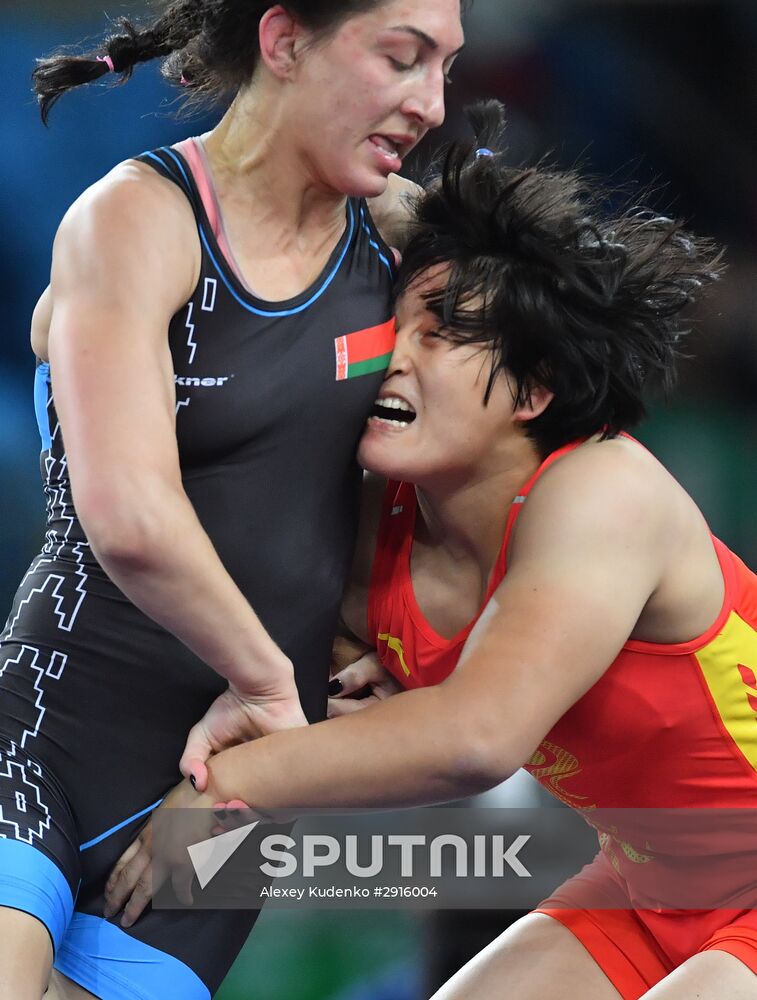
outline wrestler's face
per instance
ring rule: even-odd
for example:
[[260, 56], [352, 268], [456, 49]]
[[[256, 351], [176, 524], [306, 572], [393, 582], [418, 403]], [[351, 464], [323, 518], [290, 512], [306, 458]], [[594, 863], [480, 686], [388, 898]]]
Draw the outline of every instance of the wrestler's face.
[[368, 422], [358, 450], [359, 462], [366, 468], [385, 477], [429, 486], [433, 484], [453, 487], [497, 472], [514, 434], [521, 434], [510, 381], [503, 372], [496, 378], [488, 403], [483, 404], [491, 367], [491, 351], [481, 345], [456, 345], [438, 335], [439, 319], [427, 309], [422, 293], [443, 286], [448, 271], [445, 265], [423, 274], [398, 300], [396, 346], [372, 416]]
[[400, 170], [404, 158], [430, 129], [440, 125], [444, 119], [446, 79], [463, 41], [459, 0], [386, 0], [368, 11], [348, 18], [334, 33], [304, 49], [288, 96], [289, 126], [293, 130], [303, 160], [322, 187], [352, 196], [373, 197], [384, 193], [389, 175]]

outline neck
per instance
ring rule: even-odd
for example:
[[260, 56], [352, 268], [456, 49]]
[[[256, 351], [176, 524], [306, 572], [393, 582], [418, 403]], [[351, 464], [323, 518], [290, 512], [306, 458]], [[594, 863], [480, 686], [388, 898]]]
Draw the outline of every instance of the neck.
[[463, 482], [445, 481], [431, 482], [415, 485], [418, 501], [418, 517], [416, 523], [416, 535], [419, 541], [430, 546], [446, 550], [451, 559], [476, 563], [481, 570], [482, 578], [486, 578], [496, 561], [503, 539], [505, 525], [510, 506], [524, 485], [541, 464], [541, 459], [531, 443], [525, 438], [501, 456], [495, 470], [490, 469], [475, 476], [467, 474]]
[[250, 215], [254, 221], [274, 220], [281, 231], [298, 233], [307, 230], [325, 231], [343, 227], [346, 197], [321, 182], [286, 124], [281, 101], [269, 93], [265, 81], [259, 81], [239, 93], [219, 124], [202, 138], [217, 187], [237, 199], [249, 199]]

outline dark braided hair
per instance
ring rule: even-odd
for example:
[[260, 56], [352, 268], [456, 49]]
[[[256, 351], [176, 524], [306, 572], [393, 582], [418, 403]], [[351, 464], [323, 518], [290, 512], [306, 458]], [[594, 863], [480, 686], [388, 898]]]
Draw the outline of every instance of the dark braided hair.
[[[39, 60], [32, 78], [43, 121], [46, 125], [52, 106], [66, 91], [98, 79], [111, 71], [106, 59], [111, 59], [114, 71], [125, 83], [136, 65], [163, 57], [162, 73], [170, 82], [183, 85], [189, 103], [214, 102], [234, 93], [252, 78], [259, 55], [258, 29], [261, 18], [274, 3], [267, 0], [174, 0], [155, 21], [139, 27], [123, 17], [118, 22], [118, 32], [106, 36], [98, 52], [76, 56], [60, 53]], [[286, 9], [312, 31], [325, 34], [335, 29], [346, 19], [380, 5], [386, 0], [282, 0]]]
[[457, 143], [448, 150], [440, 174], [419, 199], [413, 235], [404, 253], [396, 294], [430, 268], [443, 263], [451, 266], [445, 287], [425, 294], [426, 306], [439, 318], [442, 335], [455, 344], [478, 344], [491, 351], [491, 372], [484, 401], [489, 399], [495, 379], [504, 370], [514, 379], [516, 403], [526, 403], [531, 387], [539, 383], [555, 394], [546, 410], [525, 426], [543, 456], [575, 438], [601, 433], [606, 437], [637, 424], [645, 415], [644, 397], [649, 389], [672, 387], [683, 329], [682, 311], [721, 271], [721, 255], [712, 243], [684, 232], [679, 222], [636, 207], [608, 212], [609, 196], [573, 172], [562, 172], [543, 165], [527, 169], [511, 168], [497, 150], [504, 128], [504, 109], [491, 100], [468, 110], [477, 145]]

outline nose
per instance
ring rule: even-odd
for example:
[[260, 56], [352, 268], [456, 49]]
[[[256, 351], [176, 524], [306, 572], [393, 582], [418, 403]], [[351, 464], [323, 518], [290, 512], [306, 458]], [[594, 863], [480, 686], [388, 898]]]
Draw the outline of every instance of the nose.
[[403, 106], [403, 111], [408, 117], [412, 118], [426, 130], [436, 128], [442, 125], [445, 119], [445, 81], [443, 72], [434, 72], [433, 77], [427, 76], [417, 91], [406, 99]]
[[394, 348], [385, 374], [385, 378], [400, 374], [406, 374], [410, 371], [412, 366], [411, 349], [411, 339], [407, 325], [403, 324], [398, 324]]

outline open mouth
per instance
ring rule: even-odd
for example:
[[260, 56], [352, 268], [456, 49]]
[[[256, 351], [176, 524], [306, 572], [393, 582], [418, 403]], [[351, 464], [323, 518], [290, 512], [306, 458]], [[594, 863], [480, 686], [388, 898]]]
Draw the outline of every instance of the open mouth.
[[371, 417], [383, 423], [399, 428], [404, 428], [410, 425], [416, 418], [416, 413], [408, 402], [398, 397], [390, 396], [377, 400], [371, 413]]
[[401, 162], [402, 156], [402, 152], [400, 144], [396, 141], [385, 135], [374, 134], [369, 138], [374, 147], [391, 163]]

